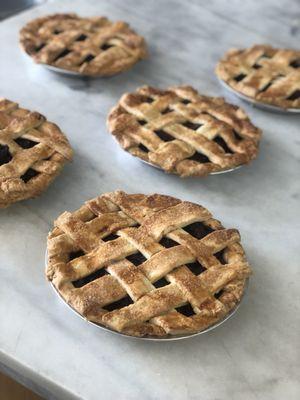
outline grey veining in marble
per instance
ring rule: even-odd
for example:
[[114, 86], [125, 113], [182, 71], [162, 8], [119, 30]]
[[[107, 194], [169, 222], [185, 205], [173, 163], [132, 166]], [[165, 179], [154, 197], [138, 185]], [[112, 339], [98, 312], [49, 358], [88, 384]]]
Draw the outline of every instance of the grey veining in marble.
[[[254, 123], [263, 128], [264, 134], [258, 159], [249, 166], [227, 174], [201, 179], [181, 180], [143, 164], [122, 151], [107, 132], [105, 125], [106, 114], [122, 93], [146, 83], [163, 87], [172, 84], [189, 83], [207, 94], [224, 94], [213, 73], [218, 58], [230, 47], [264, 43], [298, 48], [300, 36], [299, 24], [300, 6], [298, 0], [266, 1], [161, 1], [147, 0], [73, 1], [69, 0], [48, 3], [0, 23], [1, 50], [0, 77], [1, 95], [20, 102], [23, 106], [40, 111], [60, 126], [67, 134], [75, 151], [74, 161], [40, 198], [20, 203], [0, 212], [0, 367], [48, 398], [97, 400], [102, 399], [229, 400], [295, 400], [300, 398], [299, 374], [299, 287], [299, 174], [300, 116], [275, 114], [255, 109], [233, 97], [228, 98], [246, 109]], [[53, 220], [60, 212], [77, 208], [87, 199], [117, 187], [132, 192], [160, 192], [198, 202], [209, 208], [226, 226], [238, 228], [254, 271], [247, 297], [235, 317], [215, 331], [186, 341], [167, 343], [144, 342], [117, 336], [100, 330], [88, 324], [73, 313], [60, 301], [44, 278], [44, 259], [46, 236]], [[18, 47], [18, 30], [31, 19], [49, 12], [76, 11], [84, 15], [103, 14], [113, 19], [125, 19], [149, 40], [150, 60], [139, 63], [131, 71], [109, 79], [94, 80], [67, 78], [48, 72], [35, 65], [21, 53]]]

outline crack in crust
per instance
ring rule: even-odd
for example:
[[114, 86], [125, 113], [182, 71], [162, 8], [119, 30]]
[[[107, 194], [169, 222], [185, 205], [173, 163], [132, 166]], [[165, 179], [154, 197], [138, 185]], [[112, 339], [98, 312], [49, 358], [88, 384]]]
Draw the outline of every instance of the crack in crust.
[[74, 71], [84, 75], [95, 76], [110, 76], [125, 71], [141, 59], [146, 57], [147, 51], [144, 39], [132, 30], [127, 23], [121, 21], [111, 22], [105, 17], [82, 18], [74, 14], [56, 14], [39, 18], [28, 23], [20, 32], [20, 44], [27, 54], [33, 58], [35, 62], [54, 66], [65, 70]]
[[219, 62], [216, 68], [216, 73], [219, 78], [224, 81], [235, 90], [247, 96], [260, 102], [278, 106], [282, 108], [300, 108], [300, 51], [296, 51], [291, 49], [277, 49], [267, 45], [254, 45], [253, 47], [245, 49], [230, 49]]
[[46, 120], [46, 118], [39, 113], [20, 108], [18, 104], [6, 99], [0, 99], [0, 208], [6, 207], [17, 201], [35, 197], [41, 194], [61, 171], [65, 163], [72, 159], [72, 150], [67, 139], [57, 125]]
[[240, 242], [240, 235], [236, 229], [225, 229], [218, 220], [213, 219], [209, 211], [200, 205], [179, 200], [170, 196], [158, 195], [127, 194], [121, 191], [104, 194], [87, 202], [73, 213], [65, 212], [58, 217], [48, 237], [48, 264], [46, 268], [46, 275], [66, 302], [87, 319], [128, 335], [141, 336], [158, 336], [188, 334], [200, 331], [222, 319], [238, 304], [243, 294], [246, 280], [251, 272]]
[[201, 95], [191, 87], [187, 86], [172, 87], [167, 90], [161, 90], [145, 86], [140, 88], [134, 93], [128, 93], [123, 95], [116, 107], [111, 110], [107, 121], [108, 129], [117, 140], [123, 149], [147, 162], [159, 167], [169, 173], [177, 174], [183, 177], [190, 176], [204, 176], [214, 172], [230, 169], [237, 166], [248, 163], [256, 157], [261, 133], [259, 129], [253, 126], [243, 110], [225, 102], [223, 98], [215, 98]]

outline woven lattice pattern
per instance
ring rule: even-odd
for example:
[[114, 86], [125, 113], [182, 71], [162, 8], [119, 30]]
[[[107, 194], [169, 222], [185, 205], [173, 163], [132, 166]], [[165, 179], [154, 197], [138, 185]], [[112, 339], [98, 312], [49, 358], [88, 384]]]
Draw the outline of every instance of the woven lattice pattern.
[[21, 30], [20, 37], [20, 43], [23, 48], [36, 62], [51, 65], [63, 69], [78, 72], [85, 75], [104, 76], [112, 75], [123, 71], [129, 68], [139, 60], [146, 56], [146, 46], [142, 37], [137, 35], [126, 23], [121, 21], [113, 23], [104, 17], [81, 18], [75, 14], [56, 14], [45, 17], [36, 19], [30, 22]]
[[118, 104], [111, 112], [108, 118], [108, 128], [125, 150], [147, 162], [159, 167], [167, 172], [177, 174], [181, 176], [203, 176], [210, 173], [230, 169], [249, 162], [257, 155], [260, 134], [260, 130], [253, 126], [248, 118], [240, 108], [226, 103], [223, 98], [214, 98], [200, 95], [197, 91], [190, 87], [184, 86], [161, 90], [146, 86], [138, 89], [135, 93], [123, 95]]
[[6, 99], [0, 99], [0, 208], [5, 207], [14, 202], [36, 196], [46, 189], [53, 179], [58, 175], [66, 161], [72, 159], [72, 150], [66, 138], [56, 125], [48, 121], [41, 114], [21, 108], [15, 103]]
[[55, 221], [55, 226], [48, 238], [48, 258], [47, 275], [66, 302], [86, 318], [120, 332], [137, 336], [152, 335], [156, 336], [171, 335], [201, 331], [224, 317], [240, 300], [243, 293], [246, 279], [250, 273], [240, 241], [239, 232], [234, 229], [226, 229], [202, 206], [161, 195], [129, 195], [123, 192], [113, 192], [105, 194], [87, 202], [79, 209], [73, 213], [65, 212]]
[[256, 45], [248, 49], [240, 50], [230, 50], [219, 63], [216, 69], [217, 75], [234, 89], [243, 94], [259, 101], [285, 108], [300, 108], [300, 51], [285, 49], [276, 49], [266, 45]]

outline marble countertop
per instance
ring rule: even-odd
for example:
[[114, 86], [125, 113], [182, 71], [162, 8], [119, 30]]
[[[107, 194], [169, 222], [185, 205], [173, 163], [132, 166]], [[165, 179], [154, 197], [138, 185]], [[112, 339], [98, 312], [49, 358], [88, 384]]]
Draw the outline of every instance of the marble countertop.
[[[1, 51], [0, 76], [1, 96], [20, 102], [23, 106], [42, 112], [66, 132], [75, 151], [74, 161], [40, 198], [20, 203], [0, 211], [0, 316], [0, 368], [48, 399], [74, 399], [97, 400], [102, 399], [227, 400], [295, 400], [300, 398], [299, 374], [299, 318], [300, 292], [296, 282], [299, 278], [299, 173], [300, 116], [264, 112], [230, 97], [231, 101], [241, 105], [246, 109], [254, 123], [263, 129], [264, 134], [258, 159], [249, 166], [227, 174], [201, 179], [182, 179], [167, 175], [142, 163], [123, 152], [107, 132], [105, 125], [106, 116], [121, 94], [145, 83], [162, 87], [173, 84], [189, 83], [205, 93], [215, 95], [223, 93], [213, 73], [218, 58], [230, 47], [263, 43], [298, 48], [300, 36], [300, 9], [298, 0], [268, 1], [188, 1], [121, 0], [99, 1], [53, 1], [0, 23]], [[118, 336], [98, 329], [79, 318], [60, 301], [44, 278], [44, 262], [46, 237], [53, 221], [62, 211], [76, 209], [86, 200], [100, 193], [121, 188], [130, 192], [160, 192], [203, 204], [229, 227], [238, 227], [254, 272], [246, 299], [235, 316], [215, 331], [184, 341], [164, 343], [148, 342]], [[18, 30], [31, 19], [49, 12], [76, 11], [84, 15], [103, 14], [114, 19], [128, 20], [150, 43], [150, 58], [134, 67], [131, 71], [109, 79], [90, 80], [65, 78], [44, 70], [27, 59], [18, 48]]]

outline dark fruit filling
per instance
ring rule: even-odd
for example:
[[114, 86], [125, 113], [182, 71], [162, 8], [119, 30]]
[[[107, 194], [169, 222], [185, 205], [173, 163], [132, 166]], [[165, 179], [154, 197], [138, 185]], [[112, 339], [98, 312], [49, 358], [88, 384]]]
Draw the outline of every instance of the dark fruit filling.
[[30, 168], [26, 171], [27, 172], [20, 177], [26, 184], [30, 179], [31, 179], [39, 174], [38, 172], [31, 168]]
[[233, 151], [229, 148], [227, 144], [223, 138], [219, 136], [218, 136], [213, 139], [218, 145], [222, 147], [226, 154], [227, 153], [233, 154]]
[[136, 253], [126, 257], [127, 259], [128, 260], [136, 266], [140, 265], [141, 264], [146, 261], [146, 259], [143, 255], [143, 254], [139, 252], [137, 253]]
[[25, 149], [28, 149], [33, 147], [38, 144], [37, 142], [24, 138], [20, 137], [20, 138], [15, 139], [15, 142], [21, 147]]
[[85, 277], [72, 282], [74, 286], [74, 287], [79, 288], [99, 278], [109, 274], [104, 268], [102, 268]]
[[195, 275], [199, 275], [206, 270], [197, 260], [196, 262], [192, 263], [189, 263], [185, 265], [189, 268], [189, 270]]
[[174, 137], [162, 130], [158, 130], [154, 131], [160, 139], [166, 142], [173, 141], [174, 139]]
[[201, 153], [197, 152], [195, 152], [193, 156], [189, 157], [188, 160], [197, 161], [195, 162], [204, 163], [209, 163], [210, 161], [208, 157]]
[[160, 288], [165, 286], [169, 284], [169, 283], [165, 278], [161, 278], [161, 279], [157, 281], [154, 283], [153, 284], [156, 288]]
[[214, 231], [213, 229], [199, 222], [195, 222], [183, 228], [183, 230], [184, 230], [193, 236], [198, 239], [201, 239], [206, 236], [210, 233]]
[[246, 76], [246, 75], [242, 73], [240, 74], [235, 77], [234, 78], [235, 81], [238, 82], [242, 81]]
[[128, 296], [127, 296], [120, 300], [105, 306], [104, 309], [108, 311], [111, 311], [125, 307], [133, 303], [132, 299]]
[[9, 162], [12, 160], [12, 156], [7, 145], [0, 145], [0, 166]]
[[189, 303], [185, 305], [180, 307], [176, 308], [177, 312], [178, 312], [188, 317], [193, 315], [195, 314], [191, 305]]

